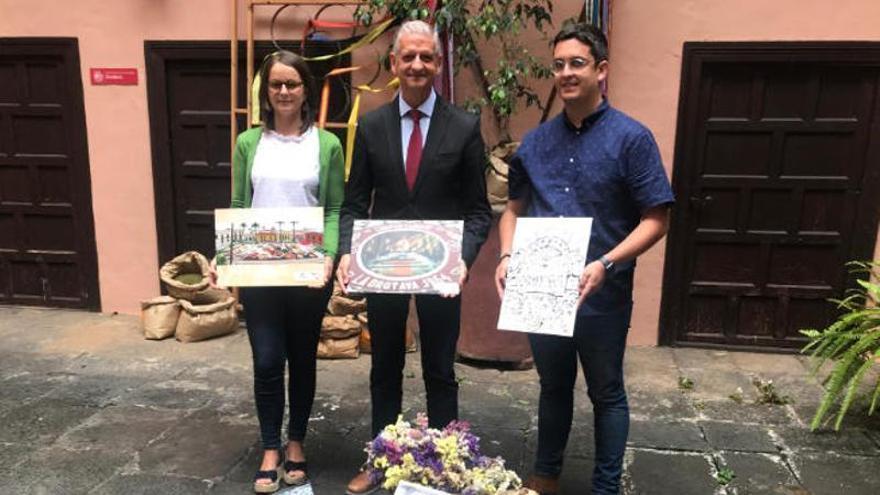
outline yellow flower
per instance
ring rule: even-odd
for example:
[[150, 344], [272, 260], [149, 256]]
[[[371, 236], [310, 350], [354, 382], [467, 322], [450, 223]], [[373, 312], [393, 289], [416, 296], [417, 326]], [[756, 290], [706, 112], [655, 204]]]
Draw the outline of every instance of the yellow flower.
[[458, 458], [458, 450], [457, 439], [453, 436], [442, 438], [437, 440], [435, 446], [436, 451], [441, 455], [442, 462], [446, 465], [452, 464], [456, 462]]
[[389, 490], [393, 490], [402, 480], [406, 479], [403, 469], [399, 466], [392, 466], [386, 470], [385, 475], [385, 480], [382, 487]]

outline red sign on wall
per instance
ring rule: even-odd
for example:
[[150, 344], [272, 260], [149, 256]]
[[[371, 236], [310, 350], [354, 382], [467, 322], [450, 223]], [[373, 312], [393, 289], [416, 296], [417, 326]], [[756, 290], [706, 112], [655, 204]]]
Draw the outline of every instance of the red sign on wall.
[[138, 85], [138, 73], [136, 68], [91, 68], [90, 71], [92, 85]]

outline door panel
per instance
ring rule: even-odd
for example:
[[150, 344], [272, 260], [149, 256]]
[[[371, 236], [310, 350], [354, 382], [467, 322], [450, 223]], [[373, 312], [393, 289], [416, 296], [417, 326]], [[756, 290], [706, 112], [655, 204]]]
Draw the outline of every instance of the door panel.
[[77, 42], [73, 39], [0, 38], [0, 303], [99, 309], [97, 266], [82, 90]]
[[805, 342], [798, 329], [825, 326], [833, 315], [828, 298], [841, 296], [851, 280], [844, 265], [848, 260], [872, 258], [879, 214], [875, 198], [880, 184], [880, 44], [816, 43], [686, 43], [674, 175], [678, 203], [671, 228], [667, 257], [661, 334], [665, 343], [711, 345], [738, 348], [798, 348]]
[[[225, 42], [146, 42], [153, 164], [160, 263], [164, 263], [177, 254], [190, 250], [196, 250], [211, 258], [214, 253], [213, 209], [229, 207], [231, 170], [229, 151], [230, 130], [229, 121], [229, 99], [230, 77], [229, 44]], [[331, 112], [346, 115], [349, 109], [348, 96], [350, 78], [336, 76], [331, 81]], [[338, 65], [350, 64], [350, 57], [346, 56], [336, 60], [310, 64], [320, 89], [325, 73]], [[335, 42], [307, 43], [306, 52], [311, 55], [336, 52], [340, 48]], [[268, 43], [257, 43], [255, 60], [259, 63], [273, 48]], [[242, 65], [239, 76], [239, 106], [244, 107], [245, 74]], [[238, 121], [239, 129], [246, 129], [245, 122], [243, 118]], [[243, 46], [238, 60], [242, 63], [245, 59]]]
[[168, 60], [165, 68], [167, 77], [172, 173], [176, 202], [174, 232], [179, 252], [193, 249], [213, 257], [213, 209], [228, 205], [230, 196], [229, 127], [229, 68], [226, 60], [221, 59], [214, 61], [184, 60]]

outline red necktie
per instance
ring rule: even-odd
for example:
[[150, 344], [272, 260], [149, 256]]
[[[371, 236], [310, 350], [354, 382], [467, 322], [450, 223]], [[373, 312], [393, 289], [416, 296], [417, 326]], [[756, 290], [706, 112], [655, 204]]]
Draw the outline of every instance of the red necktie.
[[417, 109], [412, 109], [407, 114], [413, 121], [413, 127], [408, 146], [405, 167], [405, 172], [407, 185], [410, 191], [413, 189], [417, 176], [422, 153], [422, 137], [420, 127], [420, 120], [422, 113]]

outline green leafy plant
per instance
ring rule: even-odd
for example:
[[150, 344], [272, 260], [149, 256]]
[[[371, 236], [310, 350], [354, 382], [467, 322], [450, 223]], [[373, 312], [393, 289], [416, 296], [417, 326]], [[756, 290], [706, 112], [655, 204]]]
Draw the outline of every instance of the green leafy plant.
[[758, 393], [758, 397], [754, 400], [757, 404], [778, 405], [785, 405], [791, 403], [791, 398], [780, 394], [775, 387], [772, 380], [765, 380], [756, 376], [752, 378], [752, 383], [755, 387]]
[[[536, 105], [543, 110], [541, 99], [531, 84], [534, 80], [548, 78], [551, 74], [549, 66], [533, 55], [521, 41], [523, 32], [533, 30], [547, 39], [546, 28], [553, 23], [551, 17], [553, 8], [550, 0], [445, 0], [434, 15], [437, 27], [453, 36], [455, 47], [454, 67], [456, 72], [462, 68], [469, 68], [478, 82], [481, 94], [468, 97], [464, 106], [478, 114], [481, 108], [491, 109], [501, 144], [511, 141], [509, 121], [520, 102], [527, 106]], [[427, 19], [430, 15], [426, 0], [367, 0], [356, 9], [355, 18], [367, 26], [387, 13], [399, 19]], [[481, 50], [497, 53], [497, 60], [494, 67], [487, 67]]]
[[721, 486], [725, 486], [729, 484], [736, 476], [734, 471], [728, 467], [722, 467], [718, 469], [715, 475], [716, 482]]
[[678, 386], [680, 390], [684, 391], [688, 391], [693, 389], [695, 385], [694, 381], [688, 377], [682, 375], [678, 377]]
[[738, 404], [742, 404], [744, 400], [742, 388], [738, 387], [736, 392], [733, 393], [728, 396], [729, 399]]
[[[880, 289], [877, 283], [880, 266], [877, 262], [849, 262], [850, 271], [862, 276], [857, 281], [859, 288], [848, 291], [848, 296], [841, 300], [832, 300], [843, 313], [838, 319], [825, 329], [806, 329], [800, 331], [811, 340], [801, 351], [816, 358], [812, 370], [815, 375], [829, 359], [835, 363], [824, 381], [825, 392], [811, 424], [811, 430], [817, 429], [834, 406], [838, 405], [834, 429], [839, 430], [845, 415], [853, 403], [869, 370], [880, 362]], [[880, 396], [880, 377], [873, 386], [868, 414], [872, 415], [877, 407]]]

